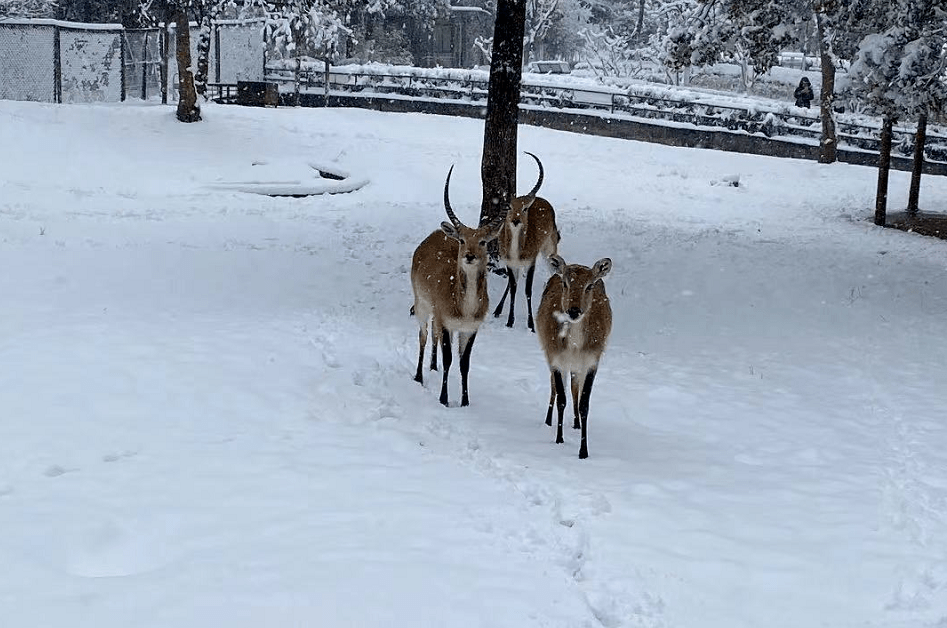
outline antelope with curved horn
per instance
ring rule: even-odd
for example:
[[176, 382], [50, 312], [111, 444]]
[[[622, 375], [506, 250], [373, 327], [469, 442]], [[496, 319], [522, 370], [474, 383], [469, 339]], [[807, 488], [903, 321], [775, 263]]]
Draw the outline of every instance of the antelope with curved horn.
[[[468, 375], [471, 350], [478, 330], [489, 308], [486, 272], [489, 242], [496, 237], [503, 220], [501, 216], [476, 228], [467, 227], [456, 216], [449, 202], [449, 186], [453, 165], [447, 176], [444, 189], [444, 207], [450, 222], [442, 221], [440, 230], [432, 233], [417, 247], [412, 257], [411, 281], [415, 299], [413, 309], [419, 324], [419, 355], [415, 380], [423, 384], [423, 364], [429, 319], [432, 325], [433, 343], [441, 342], [443, 370], [440, 404], [448, 405], [448, 373], [452, 362], [451, 335], [457, 331], [462, 385], [462, 406], [468, 406]], [[432, 369], [436, 368], [436, 353], [432, 351]]]
[[543, 182], [544, 174], [542, 163], [536, 155], [526, 152], [536, 161], [539, 171], [539, 177], [532, 190], [526, 195], [513, 199], [498, 239], [500, 262], [505, 265], [508, 279], [507, 287], [494, 313], [495, 318], [501, 316], [507, 295], [511, 296], [507, 327], [513, 327], [517, 281], [521, 270], [526, 268], [526, 279], [525, 290], [528, 316], [527, 325], [531, 331], [535, 331], [532, 307], [532, 289], [536, 260], [541, 255], [545, 257], [556, 254], [560, 236], [556, 223], [555, 211], [547, 200], [536, 196]]
[[602, 279], [611, 271], [612, 261], [608, 258], [599, 259], [591, 268], [579, 265], [568, 265], [559, 255], [552, 255], [549, 260], [554, 272], [544, 290], [537, 315], [538, 335], [550, 369], [550, 398], [545, 424], [550, 426], [554, 403], [558, 412], [558, 421], [556, 443], [563, 443], [563, 415], [566, 404], [565, 377], [570, 375], [574, 414], [574, 429], [581, 429], [580, 459], [588, 458], [587, 427], [590, 394], [600, 359], [606, 347], [612, 324], [612, 312]]

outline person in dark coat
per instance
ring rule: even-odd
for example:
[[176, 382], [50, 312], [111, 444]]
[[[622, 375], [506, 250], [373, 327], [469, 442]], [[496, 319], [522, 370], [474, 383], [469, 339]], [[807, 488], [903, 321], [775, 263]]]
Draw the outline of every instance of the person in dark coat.
[[805, 108], [809, 108], [814, 96], [811, 84], [807, 77], [802, 77], [798, 86], [794, 91], [795, 103], [796, 106]]

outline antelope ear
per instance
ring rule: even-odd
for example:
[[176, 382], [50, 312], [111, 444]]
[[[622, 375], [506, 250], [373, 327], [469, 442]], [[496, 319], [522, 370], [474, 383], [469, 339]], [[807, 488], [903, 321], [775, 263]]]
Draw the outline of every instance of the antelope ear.
[[563, 258], [562, 258], [556, 254], [554, 254], [548, 257], [548, 262], [554, 274], [562, 274], [565, 270], [567, 265]]
[[442, 232], [453, 239], [460, 240], [461, 236], [453, 224], [447, 221], [443, 221], [441, 224], [441, 228]]
[[593, 270], [597, 279], [600, 279], [608, 274], [611, 270], [612, 266], [612, 262], [610, 258], [602, 258], [593, 265]]

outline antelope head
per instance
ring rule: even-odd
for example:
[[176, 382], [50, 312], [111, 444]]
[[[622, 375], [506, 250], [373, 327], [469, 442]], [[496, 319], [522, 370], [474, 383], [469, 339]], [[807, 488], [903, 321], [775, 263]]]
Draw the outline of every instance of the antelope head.
[[444, 201], [445, 211], [449, 220], [441, 223], [441, 231], [459, 243], [458, 260], [458, 268], [473, 271], [480, 270], [486, 266], [489, 243], [496, 238], [503, 223], [505, 216], [501, 215], [474, 228], [469, 227], [463, 224], [456, 215], [451, 206], [449, 199], [449, 184], [453, 168], [452, 166], [447, 176], [444, 189]]
[[560, 327], [560, 337], [564, 337], [567, 333], [570, 326], [579, 324], [590, 309], [595, 299], [600, 295], [604, 295], [604, 285], [603, 278], [610, 272], [612, 265], [610, 258], [603, 258], [597, 261], [591, 268], [579, 265], [568, 265], [559, 255], [551, 255], [548, 260], [554, 272], [561, 278], [563, 289], [561, 293], [561, 301], [555, 315]]

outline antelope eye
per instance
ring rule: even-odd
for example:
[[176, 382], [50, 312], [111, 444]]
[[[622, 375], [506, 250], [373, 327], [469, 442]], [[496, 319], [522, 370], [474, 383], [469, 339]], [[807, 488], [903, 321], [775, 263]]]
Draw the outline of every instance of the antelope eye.
[[591, 292], [594, 286], [594, 284], [589, 284], [585, 289], [586, 292]]
[[486, 246], [487, 243], [486, 240], [481, 240], [479, 243], [480, 246], [482, 247]]

